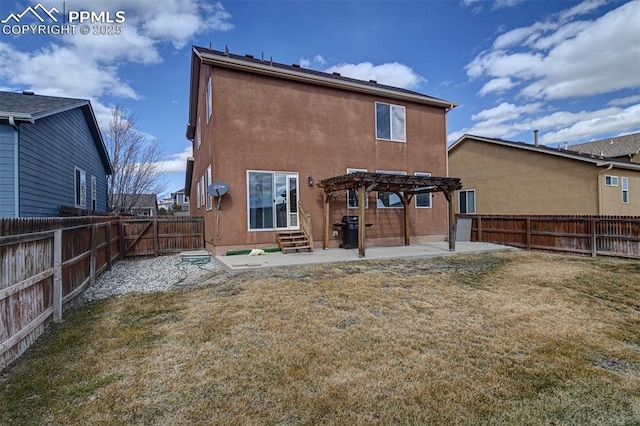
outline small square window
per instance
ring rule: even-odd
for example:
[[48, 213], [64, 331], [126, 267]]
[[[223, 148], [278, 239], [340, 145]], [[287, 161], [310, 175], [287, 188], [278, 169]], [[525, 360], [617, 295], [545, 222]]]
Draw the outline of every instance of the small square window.
[[605, 186], [618, 186], [618, 177], [616, 176], [605, 175]]

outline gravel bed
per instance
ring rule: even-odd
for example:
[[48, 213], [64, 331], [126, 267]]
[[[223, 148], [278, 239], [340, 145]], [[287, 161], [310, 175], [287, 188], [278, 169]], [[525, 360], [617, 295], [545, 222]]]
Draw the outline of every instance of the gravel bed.
[[84, 302], [89, 302], [132, 292], [141, 292], [145, 293], [168, 290], [180, 286], [188, 286], [197, 284], [222, 271], [221, 267], [212, 259], [207, 264], [200, 261], [182, 261], [180, 255], [154, 257], [153, 258], [119, 261], [114, 264], [111, 271], [104, 272], [96, 281], [95, 285], [88, 287], [81, 297]]

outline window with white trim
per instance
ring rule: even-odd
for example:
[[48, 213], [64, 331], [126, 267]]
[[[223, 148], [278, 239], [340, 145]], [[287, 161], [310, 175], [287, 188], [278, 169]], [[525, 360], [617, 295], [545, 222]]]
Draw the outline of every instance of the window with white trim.
[[247, 193], [248, 227], [249, 231], [259, 231], [279, 229], [299, 229], [298, 212], [298, 172], [249, 171], [247, 173]]
[[200, 187], [199, 202], [199, 206], [201, 207], [205, 205], [205, 197], [206, 193], [205, 182], [205, 175], [203, 175], [200, 179], [199, 185]]
[[212, 209], [212, 199], [213, 197], [208, 193], [208, 189], [212, 182], [212, 177], [211, 166], [208, 166], [206, 170], [205, 177], [205, 183], [204, 183], [206, 203], [206, 210], [209, 211]]
[[[357, 190], [353, 189], [349, 189], [348, 191], [347, 204], [348, 209], [354, 209], [358, 208]], [[347, 174], [359, 172], [367, 172], [367, 169], [359, 169], [347, 168]], [[365, 209], [369, 208], [368, 207], [368, 199], [365, 199]]]
[[460, 214], [475, 214], [476, 212], [475, 190], [471, 189], [472, 190], [463, 190], [458, 192], [458, 209]]
[[628, 181], [628, 177], [621, 177], [622, 195], [622, 203], [626, 204], [629, 203], [629, 198]]
[[[415, 202], [416, 208], [432, 208], [432, 193], [424, 193], [420, 194], [415, 194]], [[430, 177], [431, 173], [416, 172], [414, 176], [421, 176]]]
[[605, 175], [605, 186], [612, 186], [617, 187], [618, 185], [618, 176]]
[[212, 84], [211, 77], [209, 77], [206, 90], [206, 106], [207, 120], [207, 124], [210, 120], [212, 115]]
[[82, 208], [86, 208], [87, 204], [87, 175], [85, 171], [79, 168], [75, 167], [75, 186], [74, 190], [75, 194], [75, 203], [76, 207]]
[[[394, 208], [403, 208], [402, 200], [399, 195], [393, 192], [381, 191], [377, 191], [377, 209]], [[378, 170], [377, 173], [397, 175], [406, 175], [406, 172], [392, 171]]]
[[197, 149], [199, 149], [201, 145], [201, 134], [200, 117], [198, 117], [196, 127], [196, 145]]
[[400, 142], [406, 142], [406, 110], [404, 106], [395, 105], [378, 102], [375, 103], [376, 117], [376, 138], [380, 140], [386, 140]]
[[98, 210], [97, 209], [97, 187], [96, 178], [95, 176], [91, 176], [91, 199], [92, 203], [91, 204], [91, 209], [94, 211]]

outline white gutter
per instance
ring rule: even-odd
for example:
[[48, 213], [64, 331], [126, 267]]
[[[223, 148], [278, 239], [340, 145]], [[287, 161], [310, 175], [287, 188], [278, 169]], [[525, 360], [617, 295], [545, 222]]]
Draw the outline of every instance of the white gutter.
[[598, 191], [598, 216], [603, 214], [604, 205], [603, 199], [602, 188], [603, 184], [602, 179], [603, 174], [609, 171], [613, 168], [613, 163], [600, 163], [596, 166], [604, 166], [608, 165], [607, 168], [599, 172], [598, 177], [597, 187]]

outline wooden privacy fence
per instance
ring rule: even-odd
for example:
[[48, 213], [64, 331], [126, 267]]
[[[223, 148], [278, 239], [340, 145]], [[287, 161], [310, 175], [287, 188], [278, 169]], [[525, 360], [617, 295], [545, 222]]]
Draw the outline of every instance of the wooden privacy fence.
[[457, 215], [457, 218], [471, 218], [471, 241], [498, 243], [523, 248], [529, 250], [533, 249], [552, 250], [584, 254], [640, 259], [640, 216], [509, 216], [487, 215]]
[[63, 312], [74, 305], [77, 298], [104, 271], [110, 269], [113, 263], [127, 254], [133, 256], [166, 254], [180, 251], [204, 248], [204, 223], [202, 218], [156, 219], [139, 220], [114, 216], [94, 218], [0, 219], [0, 230], [4, 231], [0, 239], [0, 370], [19, 357], [44, 331], [49, 323], [62, 321]]
[[197, 217], [185, 216], [166, 218], [159, 217], [147, 218], [122, 218], [121, 223], [122, 246], [121, 250], [124, 256], [130, 257], [135, 256], [156, 256], [170, 254], [188, 250], [200, 249], [204, 248], [204, 217]]

